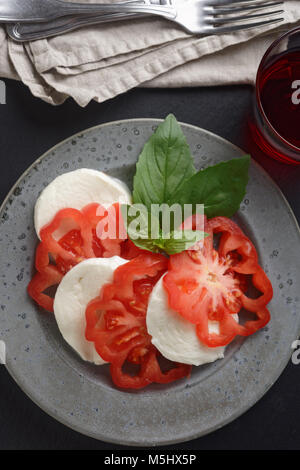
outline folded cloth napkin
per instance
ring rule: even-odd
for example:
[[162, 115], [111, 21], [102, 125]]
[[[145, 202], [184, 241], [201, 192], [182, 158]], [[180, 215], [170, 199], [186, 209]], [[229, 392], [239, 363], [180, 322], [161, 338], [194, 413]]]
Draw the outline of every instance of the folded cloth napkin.
[[[264, 52], [282, 30], [286, 30], [300, 24], [300, 7], [299, 0], [285, 0], [284, 22], [273, 25], [225, 35], [203, 37], [191, 36], [174, 23], [157, 17], [144, 18], [86, 27], [57, 37], [25, 43], [17, 43], [6, 36], [4, 27], [0, 27], [0, 76], [20, 80], [29, 87], [33, 94], [47, 102], [56, 105], [63, 103], [68, 97], [72, 97], [80, 106], [85, 106], [92, 100], [102, 102], [137, 86], [150, 87], [176, 87], [243, 83], [253, 84], [259, 62]], [[89, 4], [96, 0], [84, 0]]]

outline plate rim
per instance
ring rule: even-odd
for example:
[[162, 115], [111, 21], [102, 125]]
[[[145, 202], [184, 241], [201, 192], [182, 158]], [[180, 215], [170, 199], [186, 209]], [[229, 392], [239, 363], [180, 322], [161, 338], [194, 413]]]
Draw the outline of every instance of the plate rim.
[[[270, 389], [279, 378], [288, 364], [293, 350], [289, 350], [280, 363], [280, 367], [276, 368], [276, 373], [266, 387], [255, 398], [233, 413], [219, 425], [213, 425], [204, 431], [197, 432], [187, 436], [158, 441], [131, 441], [107, 438], [104, 436], [99, 437], [96, 432], [81, 430], [79, 426], [69, 423], [33, 398], [32, 394], [26, 390], [20, 383], [19, 380], [9, 366], [5, 364], [6, 369], [17, 385], [33, 403], [39, 407], [43, 412], [68, 428], [81, 434], [106, 443], [135, 447], [156, 447], [164, 445], [171, 445], [190, 441], [209, 434], [222, 428], [232, 422], [254, 406]], [[86, 134], [94, 130], [103, 128], [108, 126], [136, 122], [152, 122], [159, 123], [164, 121], [164, 119], [158, 118], [132, 118], [112, 121], [96, 125], [82, 130], [62, 140], [47, 150], [28, 167], [24, 171], [10, 189], [0, 206], [0, 217], [14, 191], [33, 168], [49, 154], [65, 143], [83, 134]], [[300, 226], [296, 217], [287, 199], [277, 184], [263, 167], [252, 157], [251, 163], [257, 167], [271, 183], [280, 195], [284, 202], [288, 213], [293, 221], [300, 237]], [[247, 153], [238, 146], [223, 137], [218, 135], [213, 132], [195, 125], [180, 121], [178, 121], [180, 125], [199, 131], [211, 136], [215, 139], [230, 145], [235, 150], [245, 154]], [[295, 340], [300, 336], [300, 317], [299, 322], [298, 329], [295, 334]]]

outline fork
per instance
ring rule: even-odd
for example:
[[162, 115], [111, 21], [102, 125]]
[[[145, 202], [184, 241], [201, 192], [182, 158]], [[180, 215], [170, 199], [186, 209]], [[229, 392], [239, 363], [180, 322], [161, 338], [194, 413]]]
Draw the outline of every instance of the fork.
[[48, 22], [38, 23], [7, 23], [6, 28], [7, 34], [14, 40], [18, 42], [23, 42], [43, 39], [62, 34], [90, 25], [103, 24], [108, 22], [126, 20], [146, 17], [150, 15], [130, 13], [107, 13], [99, 15], [67, 16]]
[[[126, 2], [109, 4], [77, 4], [61, 2], [54, 0], [41, 0], [45, 3], [54, 2], [70, 6], [78, 12], [95, 11], [96, 7], [98, 12], [106, 13], [96, 17], [92, 16], [69, 17], [61, 18], [57, 27], [59, 33], [87, 24], [92, 24], [122, 19], [129, 14], [131, 18], [136, 14], [149, 14], [161, 16], [180, 25], [190, 33], [195, 34], [217, 34], [247, 29], [259, 26], [272, 24], [283, 20], [282, 16], [283, 10], [274, 9], [285, 2], [281, 1], [241, 0], [187, 0], [186, 2], [173, 4], [170, 0], [164, 0], [164, 5], [154, 4], [152, 0], [148, 0], [148, 3], [130, 3]], [[18, 41], [40, 38], [55, 34], [55, 21], [40, 26], [20, 24], [8, 27], [9, 35]], [[60, 17], [62, 11], [56, 13], [56, 17]], [[0, 1], [0, 21], [1, 17], [1, 0]], [[27, 0], [22, 0], [24, 5]], [[20, 0], [9, 0], [18, 2]], [[253, 12], [255, 14], [246, 14]]]
[[[84, 26], [123, 20], [133, 19], [137, 17], [142, 18], [148, 16], [146, 15], [133, 13], [102, 13], [104, 14], [97, 15], [65, 16], [54, 20], [41, 23], [8, 23], [6, 26], [6, 30], [9, 36], [16, 41], [21, 42], [43, 39], [65, 33]], [[127, 0], [123, 3], [128, 3], [159, 4], [163, 3], [167, 0], [139, 0]]]
[[[209, 23], [212, 19], [211, 15], [222, 14], [230, 14], [233, 9], [232, 5], [247, 3], [249, 7], [242, 6], [235, 12], [241, 12], [258, 7], [262, 3], [270, 7], [283, 4], [283, 1], [239, 0], [191, 0], [173, 5], [172, 0], [167, 0], [165, 5], [158, 5], [153, 2], [147, 3], [143, 2], [134, 4], [125, 2], [121, 3], [105, 4], [91, 4], [66, 2], [59, 0], [0, 0], [0, 22], [43, 22], [69, 15], [112, 13], [145, 13], [162, 16], [168, 19], [186, 22], [186, 18], [195, 14], [197, 20], [199, 16], [204, 17]], [[252, 15], [252, 18], [258, 18], [263, 15]], [[273, 13], [283, 13], [281, 10]]]

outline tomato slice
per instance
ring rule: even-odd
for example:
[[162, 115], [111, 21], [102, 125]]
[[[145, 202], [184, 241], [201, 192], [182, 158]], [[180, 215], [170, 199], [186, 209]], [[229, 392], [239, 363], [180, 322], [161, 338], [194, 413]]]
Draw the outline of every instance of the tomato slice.
[[242, 325], [236, 322], [232, 315], [225, 312], [219, 324], [219, 334], [213, 333], [209, 333], [208, 329], [208, 325], [206, 321], [202, 319], [203, 321], [196, 325], [196, 329], [197, 335], [201, 342], [210, 347], [216, 347], [225, 346], [231, 342], [235, 337], [236, 335], [245, 336], [249, 336], [265, 326], [270, 320], [270, 314], [268, 308], [263, 308], [256, 312], [257, 320], [249, 321]]
[[[121, 244], [128, 238], [123, 224], [119, 204], [115, 203], [107, 209], [104, 209], [100, 204], [91, 204], [85, 207], [82, 211], [87, 218], [92, 226], [94, 242], [102, 246], [102, 250], [101, 257], [109, 258], [109, 257], [121, 255]], [[109, 237], [109, 226], [114, 228], [113, 233]], [[102, 236], [105, 232], [108, 236]]]
[[37, 302], [37, 304], [48, 311], [53, 311], [53, 298], [43, 292], [48, 288], [54, 286], [60, 283], [63, 276], [54, 266], [47, 266], [43, 272], [37, 272], [32, 279], [29, 284], [27, 289], [29, 294], [31, 298]]
[[[84, 207], [81, 211], [70, 208], [63, 209], [58, 212], [52, 221], [41, 229], [40, 236], [42, 241], [54, 258], [58, 256], [65, 262], [70, 262], [73, 266], [84, 259], [98, 256], [107, 257], [115, 256], [121, 254], [121, 243], [125, 240], [119, 236], [120, 229], [119, 226], [119, 204], [115, 204], [106, 210], [99, 204], [94, 203]], [[70, 231], [59, 240], [54, 239], [54, 234], [59, 227], [62, 226], [64, 221], [71, 219], [77, 228]], [[104, 219], [106, 221], [102, 228], [103, 232], [107, 225], [116, 226], [116, 232], [113, 238], [108, 238], [102, 239], [98, 228]]]
[[50, 262], [50, 259], [48, 250], [45, 244], [41, 242], [37, 247], [35, 257], [35, 266], [37, 271], [40, 272], [44, 272], [44, 271], [48, 266]]
[[[52, 311], [53, 299], [43, 292], [50, 286], [53, 285], [53, 268], [61, 274], [58, 283], [65, 274], [73, 267], [80, 262], [87, 258], [96, 257], [104, 257], [121, 256], [123, 251], [127, 260], [135, 257], [144, 250], [135, 249], [129, 241], [122, 225], [122, 220], [120, 216], [120, 209], [119, 204], [115, 204], [106, 210], [100, 205], [95, 202], [86, 206], [80, 211], [75, 209], [67, 208], [59, 211], [51, 222], [42, 228], [40, 234], [42, 242], [37, 247], [35, 259], [35, 266], [41, 276], [36, 275], [29, 287], [28, 292], [40, 305], [44, 305], [46, 309]], [[109, 224], [116, 225], [115, 239], [102, 239], [99, 230], [99, 224], [104, 220], [106, 221], [101, 230], [105, 230]], [[64, 226], [65, 221], [72, 222], [70, 225], [75, 227], [58, 240], [53, 236], [59, 227]], [[57, 275], [54, 279], [58, 279]]]
[[144, 357], [141, 363], [140, 371], [136, 376], [132, 376], [123, 372], [121, 363], [113, 363], [110, 368], [111, 376], [114, 383], [119, 387], [137, 389], [143, 388], [151, 383], [167, 384], [185, 377], [189, 376], [191, 371], [191, 366], [184, 364], [175, 364], [175, 367], [166, 372], [162, 372], [157, 358], [158, 354], [157, 350], [153, 346]]
[[145, 253], [145, 250], [143, 250], [135, 245], [130, 239], [128, 239], [124, 241], [122, 245], [121, 257], [125, 259], [130, 260], [140, 255], [141, 254]]
[[[205, 231], [208, 235], [198, 250], [187, 251], [170, 257], [168, 271], [163, 280], [164, 287], [167, 293], [170, 307], [190, 322], [196, 325], [197, 334], [201, 342], [210, 347], [223, 346], [232, 341], [236, 335], [249, 335], [261, 328], [269, 321], [270, 316], [266, 306], [273, 296], [272, 285], [263, 270], [259, 265], [257, 253], [253, 244], [233, 221], [224, 217], [217, 217], [205, 222]], [[242, 307], [256, 314], [257, 318], [255, 321], [247, 322], [242, 326], [235, 321], [233, 314], [237, 314]], [[251, 299], [246, 294], [249, 274], [251, 276], [252, 283], [261, 294], [257, 299]], [[208, 320], [219, 322], [219, 334], [209, 334]], [[213, 245], [213, 237], [214, 233], [222, 233], [217, 250]]]
[[243, 274], [251, 274], [256, 272], [258, 261], [258, 256], [255, 247], [249, 239], [238, 226], [232, 220], [225, 217], [216, 217], [208, 221], [209, 229], [212, 233], [222, 233], [218, 249], [219, 255], [225, 258], [229, 253], [236, 252], [241, 259], [236, 263], [232, 263], [232, 269], [236, 272]]
[[[159, 354], [151, 342], [151, 338], [147, 331], [146, 324], [146, 314], [149, 296], [156, 282], [166, 270], [168, 262], [164, 256], [147, 252], [119, 267], [114, 274], [113, 282], [103, 287], [99, 296], [88, 305], [86, 311], [86, 337], [89, 341], [93, 341], [96, 349], [103, 359], [111, 363], [110, 369], [113, 382], [121, 388], [141, 388], [153, 382], [160, 383], [167, 383], [188, 375], [191, 369], [188, 365], [174, 364], [170, 370], [163, 372], [158, 362]], [[133, 375], [124, 371], [125, 362], [139, 365], [139, 371]]]
[[211, 320], [217, 320], [225, 311], [231, 314], [238, 313], [242, 305], [240, 298], [242, 294], [239, 284], [239, 279], [234, 276], [231, 270], [231, 263], [220, 257], [214, 249], [210, 254], [204, 255], [202, 251], [193, 253], [183, 252], [179, 254], [171, 256], [168, 271], [163, 280], [164, 286], [168, 294], [169, 303], [170, 307], [181, 315], [187, 320], [192, 323], [197, 324], [203, 315]]
[[243, 293], [241, 297], [241, 302], [242, 300], [243, 307], [251, 312], [256, 312], [265, 307], [269, 303], [273, 296], [273, 292], [272, 285], [266, 274], [259, 265], [257, 271], [253, 274], [252, 278], [252, 282], [255, 287], [262, 293], [258, 298], [254, 299], [249, 298]]
[[[76, 264], [86, 258], [94, 257], [94, 253], [92, 249], [92, 233], [91, 228], [86, 219], [81, 211], [70, 208], [63, 209], [58, 212], [52, 221], [41, 229], [40, 234], [41, 241], [46, 245], [50, 253], [55, 256], [61, 256], [64, 260], [68, 260], [75, 264]], [[74, 243], [73, 242], [69, 250], [64, 244], [62, 239], [62, 243], [55, 239], [53, 235], [56, 230], [58, 230], [62, 223], [65, 219], [71, 219], [79, 228], [81, 241], [80, 245]], [[78, 239], [78, 233], [76, 229], [76, 236]]]

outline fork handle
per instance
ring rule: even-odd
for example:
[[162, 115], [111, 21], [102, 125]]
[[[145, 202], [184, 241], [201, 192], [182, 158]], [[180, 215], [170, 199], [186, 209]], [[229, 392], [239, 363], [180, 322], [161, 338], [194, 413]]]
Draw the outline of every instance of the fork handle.
[[9, 36], [14, 40], [20, 42], [33, 41], [31, 40], [43, 39], [54, 36], [63, 34], [85, 26], [94, 25], [115, 21], [127, 20], [146, 17], [148, 15], [124, 13], [109, 13], [107, 14], [95, 15], [91, 16], [87, 15], [74, 17], [64, 17], [56, 19], [46, 23], [24, 23], [10, 24], [6, 25], [6, 29]]
[[55, 12], [53, 18], [65, 15], [95, 14], [106, 13], [139, 13], [157, 15], [170, 19], [174, 19], [176, 16], [176, 10], [173, 6], [169, 5], [143, 4], [126, 4], [122, 3], [104, 4], [88, 4], [64, 2], [57, 0], [58, 8], [56, 14]]

